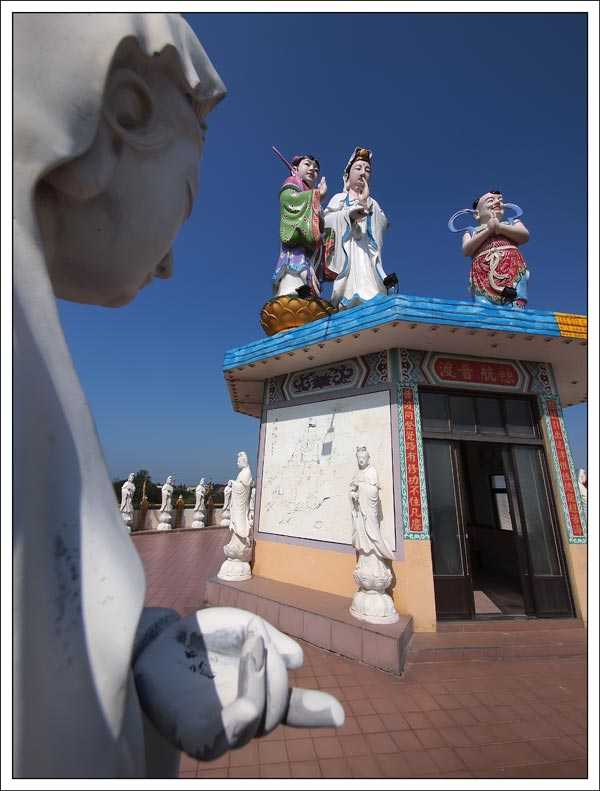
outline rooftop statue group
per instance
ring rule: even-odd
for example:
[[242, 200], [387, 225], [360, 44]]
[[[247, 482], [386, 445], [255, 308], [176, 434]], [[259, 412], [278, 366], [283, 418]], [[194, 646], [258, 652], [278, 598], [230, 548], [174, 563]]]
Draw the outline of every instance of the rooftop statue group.
[[[280, 251], [273, 276], [273, 297], [262, 307], [261, 324], [268, 334], [295, 327], [340, 310], [348, 309], [388, 294], [390, 289], [398, 286], [397, 274], [386, 275], [382, 262], [383, 237], [390, 223], [380, 205], [369, 193], [373, 167], [373, 153], [368, 149], [356, 146], [344, 169], [342, 192], [335, 194], [326, 206], [322, 205], [327, 193], [327, 182], [320, 174], [320, 163], [313, 154], [298, 154], [289, 162], [274, 148], [291, 172], [280, 187]], [[472, 209], [463, 209], [453, 215], [448, 223], [450, 231], [463, 233], [462, 247], [464, 255], [472, 258], [469, 285], [474, 301], [479, 304], [522, 309], [526, 307], [529, 272], [518, 247], [529, 239], [529, 233], [521, 220], [522, 210], [515, 204], [504, 203], [501, 192], [491, 191], [474, 200]], [[456, 220], [463, 214], [470, 214], [478, 224], [461, 229], [455, 227]], [[333, 282], [330, 302], [322, 298], [321, 285], [329, 280]], [[514, 210], [514, 216], [505, 219], [505, 209]]]
[[[202, 760], [214, 758], [273, 730], [280, 722], [307, 727], [342, 725], [345, 716], [339, 701], [321, 691], [289, 688], [287, 670], [302, 665], [302, 647], [257, 615], [234, 608], [208, 608], [182, 619], [172, 610], [144, 608], [145, 580], [142, 563], [123, 525], [132, 503], [133, 480], [124, 489], [119, 513], [94, 424], [61, 327], [55, 298], [103, 306], [127, 305], [151, 279], [172, 276], [172, 246], [198, 192], [197, 169], [203, 151], [207, 115], [225, 94], [225, 87], [191, 28], [178, 14], [138, 14], [22, 13], [14, 16], [14, 155], [13, 188], [14, 289], [13, 310], [14, 495], [21, 504], [13, 532], [13, 776], [19, 778], [115, 778], [176, 776], [180, 750]], [[232, 519], [243, 534], [249, 483], [243, 468], [232, 486]], [[163, 486], [164, 514], [172, 505], [172, 481]]]

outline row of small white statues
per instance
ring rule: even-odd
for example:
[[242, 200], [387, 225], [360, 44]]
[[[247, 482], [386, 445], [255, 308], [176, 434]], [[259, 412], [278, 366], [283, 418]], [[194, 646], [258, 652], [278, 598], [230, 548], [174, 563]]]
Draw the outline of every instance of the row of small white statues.
[[[174, 508], [173, 503], [173, 495], [174, 491], [173, 476], [169, 475], [161, 489], [161, 505], [159, 509], [159, 530], [167, 530], [171, 527]], [[127, 480], [122, 485], [120, 510], [124, 522], [130, 531], [134, 521], [134, 513], [133, 498], [136, 488], [133, 482], [135, 477], [134, 473], [130, 473]], [[211, 486], [202, 477], [195, 491], [195, 501], [192, 528], [205, 528], [206, 516], [206, 497]], [[231, 498], [232, 488], [234, 481], [229, 480], [224, 489], [224, 507], [222, 512], [221, 525], [228, 526], [230, 518]], [[245, 458], [247, 466], [247, 456], [243, 451], [239, 454]], [[254, 501], [251, 497], [252, 503], [252, 511]]]

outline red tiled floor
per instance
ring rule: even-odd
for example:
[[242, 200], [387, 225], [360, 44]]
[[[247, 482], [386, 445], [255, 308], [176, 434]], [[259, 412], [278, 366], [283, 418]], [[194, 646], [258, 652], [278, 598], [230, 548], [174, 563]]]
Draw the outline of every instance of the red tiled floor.
[[230, 766], [235, 767], [259, 764], [258, 744], [257, 740], [253, 740], [248, 744], [241, 748], [230, 751]]
[[412, 730], [427, 728], [431, 726], [431, 722], [427, 716], [424, 712], [407, 712], [403, 715], [410, 727]]
[[[181, 778], [391, 778], [582, 778], [586, 776], [587, 724], [586, 663], [577, 646], [584, 633], [573, 624], [564, 626], [554, 655], [526, 656], [538, 648], [537, 635], [549, 626], [535, 622], [523, 626], [524, 635], [502, 638], [504, 625], [444, 625], [439, 634], [454, 635], [446, 648], [449, 662], [438, 652], [433, 661], [409, 663], [402, 677], [379, 671], [304, 643], [305, 665], [289, 673], [291, 686], [323, 689], [338, 697], [345, 709], [346, 723], [339, 729], [294, 729], [285, 726], [211, 762], [200, 762], [183, 756], [180, 767]], [[141, 551], [148, 578], [147, 605], [174, 607], [183, 613], [201, 606], [203, 584], [197, 574], [200, 548], [188, 551], [195, 540], [189, 535], [174, 544], [159, 536], [134, 538]], [[462, 629], [463, 636], [478, 630], [480, 658], [476, 660], [456, 659]], [[226, 531], [211, 538], [211, 562], [221, 561]], [[486, 657], [485, 652], [501, 646], [503, 659]], [[173, 586], [164, 580], [178, 578], [177, 596], [173, 596]], [[436, 634], [427, 637], [432, 647], [436, 645]]]
[[348, 756], [347, 761], [353, 778], [372, 778], [380, 775], [380, 768], [379, 764], [373, 756]]
[[228, 778], [260, 778], [260, 767], [258, 763], [254, 765], [230, 768], [227, 775]]
[[288, 761], [288, 756], [286, 748], [286, 744], [291, 746], [296, 742], [292, 741], [278, 741], [268, 742], [258, 739], [258, 752], [260, 764], [273, 763], [280, 763]]
[[414, 732], [421, 744], [423, 748], [427, 749], [432, 748], [441, 748], [447, 746], [447, 742], [438, 730], [431, 728], [426, 728], [422, 729], [416, 730]]
[[261, 778], [288, 778], [292, 777], [290, 765], [289, 763], [279, 763], [277, 764], [269, 764], [261, 765], [260, 774]]
[[376, 755], [385, 754], [395, 754], [398, 749], [397, 745], [393, 738], [388, 733], [383, 732], [379, 733], [366, 734], [366, 740], [372, 753]]
[[408, 751], [421, 749], [421, 744], [413, 731], [400, 731], [398, 732], [393, 732], [390, 734], [397, 746], [399, 751]]
[[353, 776], [347, 761], [342, 758], [331, 758], [329, 759], [320, 759], [319, 762], [322, 778], [349, 778]]
[[348, 736], [340, 736], [339, 739], [343, 752], [345, 756], [352, 756], [369, 754], [369, 749], [365, 739], [362, 735], [352, 735]]
[[342, 758], [344, 754], [342, 748], [340, 741], [337, 737], [325, 737], [325, 738], [314, 739], [314, 749], [319, 760], [325, 759]]
[[365, 715], [363, 716], [357, 716], [356, 719], [363, 734], [372, 733], [384, 732], [386, 728], [381, 717], [377, 715]]
[[321, 772], [319, 764], [317, 761], [305, 761], [301, 762], [291, 763], [291, 776], [294, 778], [317, 778], [321, 777]]
[[307, 761], [316, 759], [317, 756], [312, 738], [287, 741], [286, 747], [289, 761], [294, 762]]

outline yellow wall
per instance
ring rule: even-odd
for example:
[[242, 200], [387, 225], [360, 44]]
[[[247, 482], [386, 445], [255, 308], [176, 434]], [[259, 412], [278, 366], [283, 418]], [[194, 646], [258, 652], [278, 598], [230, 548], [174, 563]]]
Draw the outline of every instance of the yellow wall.
[[[350, 599], [357, 588], [352, 576], [356, 563], [356, 554], [292, 544], [278, 543], [263, 539], [256, 542], [253, 573], [258, 576], [343, 596]], [[436, 621], [430, 541], [404, 541], [405, 561], [393, 561], [392, 566], [396, 581], [389, 591], [399, 612], [413, 617], [414, 631], [436, 631]]]
[[566, 538], [564, 527], [561, 530], [567, 563], [569, 578], [577, 616], [587, 624], [587, 544], [570, 544]]

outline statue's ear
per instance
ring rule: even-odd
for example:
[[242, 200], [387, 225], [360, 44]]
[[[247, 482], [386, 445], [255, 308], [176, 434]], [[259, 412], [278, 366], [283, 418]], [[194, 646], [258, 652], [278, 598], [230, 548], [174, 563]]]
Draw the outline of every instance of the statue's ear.
[[145, 146], [148, 135], [152, 128], [155, 110], [151, 89], [147, 82], [138, 74], [130, 69], [120, 68], [111, 72], [108, 79], [103, 104], [103, 114], [116, 137], [121, 140], [135, 147]]

